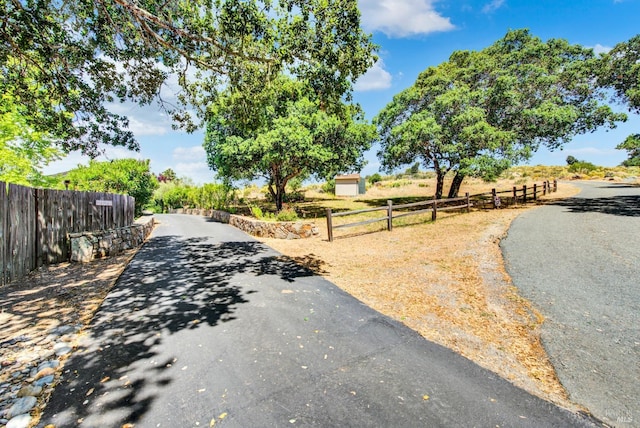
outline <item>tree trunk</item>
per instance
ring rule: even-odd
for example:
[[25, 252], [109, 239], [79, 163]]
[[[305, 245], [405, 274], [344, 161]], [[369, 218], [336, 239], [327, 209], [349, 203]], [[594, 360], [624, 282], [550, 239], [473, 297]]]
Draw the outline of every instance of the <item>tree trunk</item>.
[[285, 193], [285, 186], [278, 186], [276, 189], [276, 197], [275, 201], [276, 205], [276, 211], [279, 212], [282, 210], [283, 206], [283, 201]]
[[457, 198], [459, 193], [460, 188], [465, 176], [459, 172], [456, 172], [456, 173], [451, 184], [450, 190], [449, 191], [448, 198]]
[[436, 173], [437, 182], [436, 185], [436, 189], [434, 197], [436, 199], [442, 199], [442, 196], [444, 188], [444, 180], [446, 173], [446, 171], [444, 171], [440, 168], [438, 163], [434, 161], [434, 169]]

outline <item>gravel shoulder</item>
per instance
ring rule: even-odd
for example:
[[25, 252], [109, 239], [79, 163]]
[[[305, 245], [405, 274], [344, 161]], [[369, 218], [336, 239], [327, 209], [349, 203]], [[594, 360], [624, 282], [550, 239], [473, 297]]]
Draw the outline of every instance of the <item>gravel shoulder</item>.
[[514, 221], [502, 246], [507, 268], [519, 292], [539, 310], [545, 320], [540, 329], [542, 340], [562, 384], [568, 390], [570, 399], [585, 406], [598, 417], [611, 425], [623, 427], [640, 426], [640, 410], [638, 403], [640, 388], [640, 249], [638, 242], [640, 227], [640, 187], [606, 182], [580, 182], [581, 193], [575, 197], [521, 215]]
[[0, 397], [0, 427], [24, 411], [12, 408], [18, 398], [29, 407], [26, 411], [27, 416], [22, 418], [24, 424], [35, 423], [59, 379], [60, 369], [83, 335], [85, 329], [135, 252], [130, 251], [124, 254], [95, 261], [87, 264], [69, 263], [43, 267], [24, 278], [0, 289]]

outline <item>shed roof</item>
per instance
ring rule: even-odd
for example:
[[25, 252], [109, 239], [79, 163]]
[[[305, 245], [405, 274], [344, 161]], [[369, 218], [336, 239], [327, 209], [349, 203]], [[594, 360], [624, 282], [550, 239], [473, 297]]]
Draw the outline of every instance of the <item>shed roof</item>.
[[335, 177], [335, 180], [351, 180], [355, 179], [359, 180], [360, 178], [360, 174], [349, 174], [347, 175], [340, 175]]

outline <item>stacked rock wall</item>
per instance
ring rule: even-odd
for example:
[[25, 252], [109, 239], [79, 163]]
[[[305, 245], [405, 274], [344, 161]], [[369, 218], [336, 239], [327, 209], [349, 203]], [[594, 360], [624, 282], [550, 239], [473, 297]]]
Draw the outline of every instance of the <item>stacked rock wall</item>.
[[143, 217], [130, 226], [103, 231], [98, 231], [74, 233], [69, 234], [71, 246], [71, 261], [78, 262], [88, 262], [94, 259], [121, 253], [126, 250], [137, 247], [142, 244], [154, 228], [154, 217]]
[[188, 209], [179, 209], [172, 211], [174, 213], [200, 215], [209, 217], [218, 222], [229, 224], [253, 236], [274, 238], [281, 239], [300, 239], [313, 237], [319, 235], [319, 230], [315, 223], [302, 221], [292, 222], [263, 221], [252, 218], [241, 216], [218, 210]]

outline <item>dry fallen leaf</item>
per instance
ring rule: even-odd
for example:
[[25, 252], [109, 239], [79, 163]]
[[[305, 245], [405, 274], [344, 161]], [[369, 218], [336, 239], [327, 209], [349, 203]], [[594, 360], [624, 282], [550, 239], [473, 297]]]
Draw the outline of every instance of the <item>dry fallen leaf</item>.
[[91, 395], [94, 391], [94, 388], [92, 388], [86, 393], [86, 397], [87, 396]]

